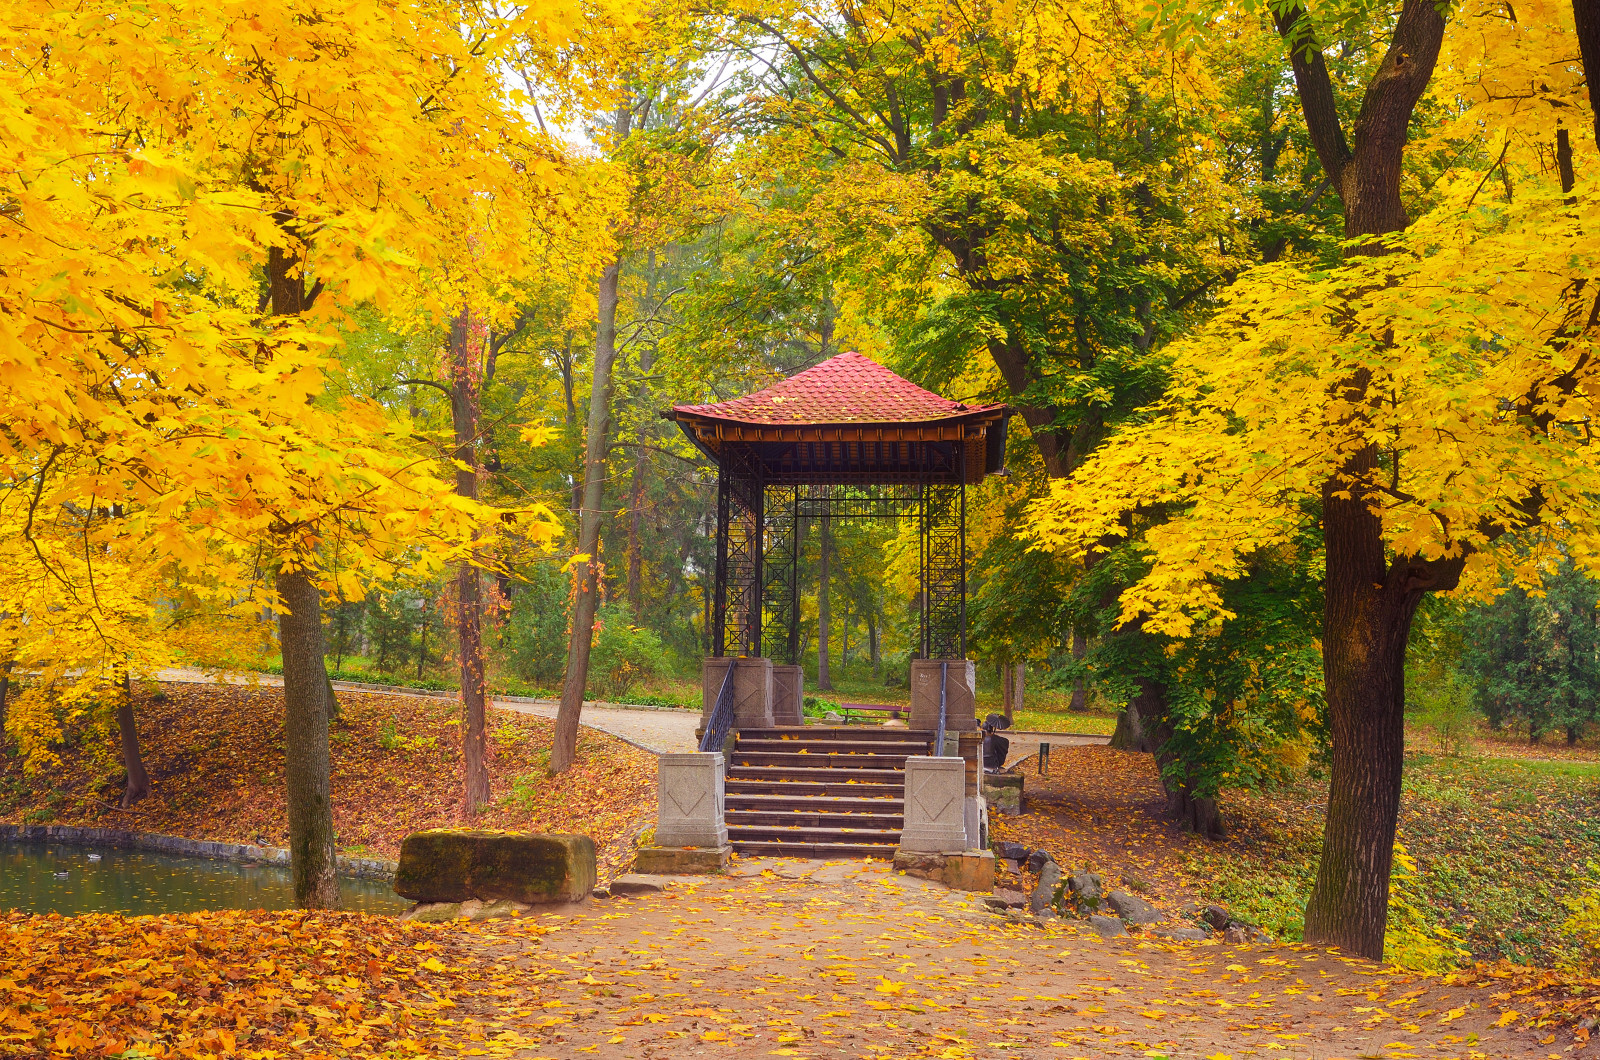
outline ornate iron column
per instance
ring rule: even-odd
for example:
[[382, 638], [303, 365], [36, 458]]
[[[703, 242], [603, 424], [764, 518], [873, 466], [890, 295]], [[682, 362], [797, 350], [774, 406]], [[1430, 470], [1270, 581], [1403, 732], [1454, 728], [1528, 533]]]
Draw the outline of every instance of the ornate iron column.
[[799, 662], [799, 599], [798, 564], [800, 553], [799, 530], [799, 509], [801, 486], [767, 486], [764, 492], [764, 543], [762, 605], [764, 612], [762, 623], [762, 654], [778, 663], [793, 665]]
[[921, 657], [929, 659], [964, 659], [966, 655], [966, 623], [965, 600], [966, 583], [965, 544], [965, 445], [953, 442], [951, 456], [958, 472], [954, 483], [925, 483], [922, 487], [920, 569], [920, 583], [922, 592]]
[[716, 630], [714, 644], [716, 656], [759, 657], [761, 650], [761, 613], [763, 502], [759, 467], [744, 451], [729, 453], [718, 470], [718, 540], [714, 616]]

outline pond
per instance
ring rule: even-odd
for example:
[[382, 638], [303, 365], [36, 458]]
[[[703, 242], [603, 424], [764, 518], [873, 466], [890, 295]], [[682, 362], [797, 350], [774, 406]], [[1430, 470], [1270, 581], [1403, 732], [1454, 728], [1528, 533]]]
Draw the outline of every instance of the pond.
[[[89, 912], [116, 912], [132, 915], [187, 912], [212, 909], [293, 909], [290, 874], [287, 866], [243, 863], [168, 855], [154, 852], [29, 843], [0, 843], [0, 911], [55, 912], [67, 915]], [[343, 908], [368, 913], [399, 914], [412, 904], [394, 894], [389, 881], [339, 878]]]

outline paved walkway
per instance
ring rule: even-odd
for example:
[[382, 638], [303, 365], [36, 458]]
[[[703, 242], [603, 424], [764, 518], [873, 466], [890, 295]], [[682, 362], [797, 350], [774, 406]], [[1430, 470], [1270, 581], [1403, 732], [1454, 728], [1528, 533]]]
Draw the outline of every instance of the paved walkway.
[[978, 898], [897, 874], [883, 862], [791, 862], [740, 858], [729, 877], [670, 878], [664, 893], [600, 901], [441, 931], [441, 959], [482, 983], [449, 1009], [463, 1044], [492, 1050], [498, 1036], [517, 1057], [594, 1056], [599, 1060], [790, 1056], [812, 1060], [1070, 1058], [1143, 1057], [1326, 1060], [1330, 1057], [1539, 1057], [1562, 1054], [1539, 1045], [1540, 1032], [1499, 1026], [1504, 1005], [1486, 991], [1448, 987], [1437, 979], [1401, 974], [1304, 946], [1231, 946], [1218, 941], [1174, 944], [1150, 936], [1099, 939], [1079, 921], [1008, 919], [986, 912]]

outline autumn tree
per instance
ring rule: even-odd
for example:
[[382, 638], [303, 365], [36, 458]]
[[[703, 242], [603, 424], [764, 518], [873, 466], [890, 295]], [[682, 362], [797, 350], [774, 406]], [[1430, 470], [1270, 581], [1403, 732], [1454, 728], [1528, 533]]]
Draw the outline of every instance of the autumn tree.
[[[1229, 290], [1224, 312], [1175, 348], [1174, 387], [1034, 510], [1039, 541], [1082, 555], [1140, 529], [1147, 572], [1121, 598], [1121, 617], [1186, 639], [1213, 636], [1232, 614], [1223, 586], [1261, 558], [1291, 552], [1314, 531], [1323, 539], [1323, 668], [1332, 744], [1332, 776], [1322, 856], [1306, 916], [1306, 939], [1375, 958], [1382, 956], [1403, 758], [1404, 662], [1410, 624], [1424, 593], [1457, 589], [1492, 593], [1507, 579], [1534, 586], [1564, 553], [1586, 571], [1595, 568], [1600, 530], [1587, 499], [1597, 486], [1586, 426], [1592, 416], [1596, 298], [1592, 286], [1600, 245], [1583, 219], [1595, 195], [1594, 150], [1570, 137], [1571, 116], [1591, 114], [1584, 69], [1600, 61], [1564, 5], [1475, 5], [1453, 20], [1427, 0], [1407, 0], [1380, 24], [1389, 47], [1349, 114], [1329, 81], [1324, 49], [1342, 10], [1275, 4], [1271, 13], [1294, 71], [1302, 112], [1318, 157], [1345, 209], [1346, 260], [1322, 271], [1281, 263], [1255, 269]], [[1462, 146], [1413, 221], [1403, 178], [1417, 107], [1436, 80], [1441, 97], [1465, 99], [1470, 108], [1440, 130]]]

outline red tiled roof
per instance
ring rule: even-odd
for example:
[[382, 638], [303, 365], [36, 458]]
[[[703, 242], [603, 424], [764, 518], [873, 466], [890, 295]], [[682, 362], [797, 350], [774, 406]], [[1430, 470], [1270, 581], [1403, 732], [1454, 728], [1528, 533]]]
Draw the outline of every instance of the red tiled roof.
[[817, 424], [926, 422], [1002, 407], [998, 405], [969, 405], [952, 401], [912, 384], [885, 367], [856, 352], [845, 352], [753, 394], [714, 404], [674, 406], [673, 412], [757, 424]]

